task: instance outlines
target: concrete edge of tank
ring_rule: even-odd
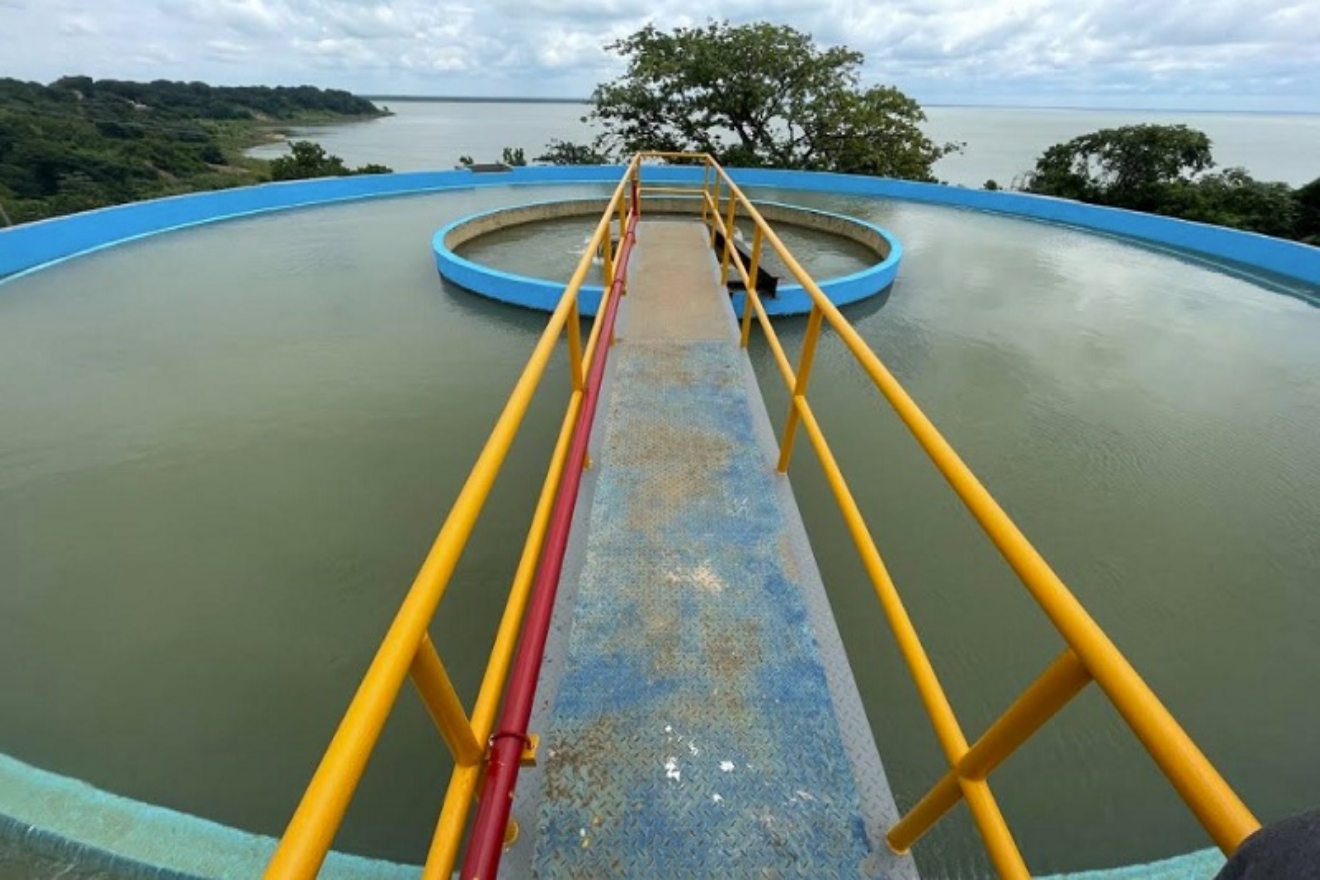
[[[104,792],[85,782],[43,770],[0,753],[0,846],[21,847],[25,852],[99,870],[116,877],[149,877],[165,880],[200,878],[250,878],[260,876],[274,851],[277,840],[180,812]],[[417,876],[417,867],[334,852],[329,855],[319,877],[341,880],[400,880]]]

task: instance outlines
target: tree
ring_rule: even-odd
[[[628,62],[624,76],[596,87],[588,118],[604,128],[591,147],[555,141],[545,156],[550,159],[578,159],[592,153],[606,159],[643,150],[706,152],[724,164],[872,174],[931,180],[934,162],[960,146],[934,144],[919,129],[926,117],[918,104],[893,86],[860,87],[861,53],[842,47],[821,48],[806,34],[789,27],[761,22],[743,25],[710,21],[704,26],[663,32],[652,24],[605,47]]]
[[[543,154],[536,157],[535,162],[557,165],[602,165],[611,164],[612,159],[609,155],[593,146],[583,145],[557,139],[552,139]]]
[[[1035,193],[1160,214],[1304,241],[1320,239],[1320,180],[1294,191],[1285,183],[1255,180],[1243,167],[1215,171],[1210,139],[1204,133],[1183,125],[1146,125],[1100,130],[1048,148],[1017,188]]]
[[[523,148],[504,147],[502,151],[502,156],[501,160],[503,164],[516,167],[522,166],[526,166],[527,162]]]
[[[271,161],[271,176],[274,181],[303,179],[330,176],[347,176],[350,172],[340,157],[329,154],[317,143],[309,141],[297,141],[290,144],[290,154]]]
[[[1292,190],[1285,183],[1257,181],[1243,168],[1231,168],[1217,173],[1205,175],[1184,191],[1188,204],[1173,203],[1167,212],[1186,219],[1243,229],[1279,237],[1293,236],[1299,213]]]
[[[1141,124],[1097,131],[1051,147],[1038,159],[1034,170],[1028,174],[1025,189],[1030,192],[1152,212],[1167,201],[1172,186],[1190,184],[1195,175],[1213,166],[1210,138],[1203,133],[1183,125]]]
[[[304,179],[331,176],[346,176],[360,174],[370,174],[391,173],[392,169],[382,165],[371,164],[354,169],[349,169],[340,157],[326,152],[322,146],[317,143],[308,141],[297,141],[290,144],[290,154],[271,161],[271,179],[276,181]]]
[[[1295,232],[1296,237],[1308,243],[1320,245],[1320,177],[1293,192],[1293,198],[1297,213]]]

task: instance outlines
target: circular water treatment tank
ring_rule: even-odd
[[[189,857],[226,853],[258,865],[284,824],[543,323],[536,314],[485,302],[439,280],[427,241],[452,219],[529,200],[600,197],[618,172],[542,188],[473,188],[461,175],[399,175],[372,185],[429,194],[249,219],[141,241],[0,284],[0,560],[0,751],[4,751],[0,838],[67,854],[57,835],[182,871],[207,872]],[[863,218],[895,232],[907,253],[892,294],[846,313],[1263,819],[1307,807],[1318,782],[1309,759],[1317,671],[1311,634],[1320,617],[1312,536],[1320,527],[1320,373],[1314,255],[1225,267],[1057,226],[894,200],[916,191],[806,192],[803,179],[750,176],[752,196]],[[1059,641],[835,341],[821,346],[811,393],[817,411],[969,734],[980,730],[1057,653]],[[996,792],[1034,871],[1047,872],[1152,860],[1206,845],[1204,837],[1110,710],[1090,691],[995,777]],[[944,767],[820,475],[803,462],[793,481],[891,780],[902,805],[909,806]],[[567,371],[557,363],[439,615],[434,635],[465,699],[472,695],[511,571],[561,411]],[[403,863],[422,859],[449,768],[428,717],[410,694],[401,698],[338,842],[342,850]],[[273,187],[132,206],[0,233],[0,273],[205,217],[375,195],[359,180]],[[986,873],[974,831],[954,823],[916,846],[922,867],[942,875]],[[772,416],[786,411],[767,351],[752,343]],[[1217,231],[1203,248],[1241,259],[1277,247],[1248,235],[1247,251],[1229,251]],[[787,318],[779,332],[795,351],[805,322]],[[389,867],[341,860],[333,870],[390,873]],[[70,779],[176,812],[118,802]],[[1058,828],[1103,827],[1113,835],[1061,835]],[[959,193],[932,186],[929,198],[949,201]],[[1243,273],[1289,275],[1281,286]]]

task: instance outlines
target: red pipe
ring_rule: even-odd
[[[564,558],[619,303],[634,242],[638,218],[636,200],[619,253],[615,277],[585,387],[585,394],[566,464],[566,475],[559,486],[523,629],[500,716],[492,737],[485,781],[460,876],[466,880],[492,880],[496,878],[522,754]]]

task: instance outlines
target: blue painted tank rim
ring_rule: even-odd
[[[0,229],[0,284],[21,277],[31,270],[150,235],[269,212],[366,199],[495,186],[596,185],[616,182],[624,166],[528,166],[497,173],[475,173],[468,170],[407,171],[393,174],[280,182],[216,191],[186,194],[115,206]],[[1320,248],[1257,234],[1172,218],[1016,192],[997,192],[864,176],[768,169],[728,169],[740,186],[771,186],[791,190],[823,191],[925,203],[1047,223],[1164,250],[1178,257],[1200,257],[1219,271],[1238,272],[1254,282],[1269,281],[1241,270],[1258,269],[1287,280],[1320,286]],[[648,171],[670,179],[681,179],[695,168],[684,166],[647,166]],[[70,235],[71,227],[96,224],[102,229]],[[193,215],[182,220],[169,214],[178,207],[180,213]],[[137,227],[129,232],[115,227]]]

